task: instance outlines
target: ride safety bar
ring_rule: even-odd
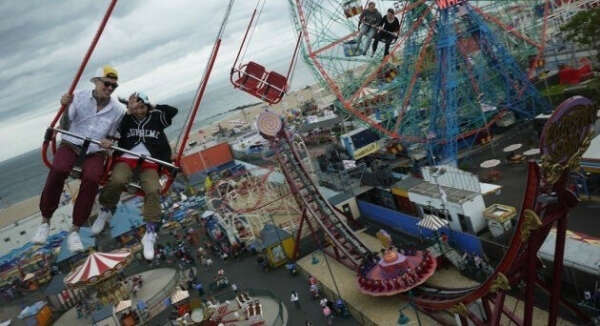
[[[140,159],[156,163],[169,170],[170,173],[175,174],[180,170],[178,167],[171,163],[160,160],[146,155],[140,154],[121,148],[117,146],[111,145],[109,148],[113,150],[135,156],[140,158]],[[87,137],[84,137],[74,133],[58,128],[53,128],[49,127],[51,128],[47,128],[45,135],[45,140],[48,141],[52,138],[54,132],[63,134],[80,139],[84,141],[84,146],[87,150],[87,146],[89,143],[93,143],[99,145],[102,143],[98,140]]]

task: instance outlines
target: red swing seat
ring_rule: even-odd
[[[259,87],[260,87],[265,75],[265,68],[261,65],[252,61],[251,61],[244,65],[238,70],[239,78],[234,82],[235,86],[240,88],[254,95]]]
[[[282,98],[286,90],[287,86],[287,78],[279,73],[272,71],[267,74],[266,79],[262,86],[258,89],[258,94],[262,99],[271,104],[275,104],[279,102]]]

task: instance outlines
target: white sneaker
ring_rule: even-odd
[[[153,232],[146,232],[143,237],[141,241],[141,242],[143,246],[143,255],[146,260],[153,260],[154,256],[154,246],[156,242],[157,236],[157,234]]]
[[[31,241],[35,244],[45,244],[47,241],[49,234],[50,228],[49,223],[41,223],[38,227],[35,234],[32,239]]]
[[[112,216],[112,211],[108,209],[102,208],[101,208],[99,213],[91,228],[92,234],[96,235],[100,234],[104,228],[106,223]]]
[[[71,231],[68,236],[67,239],[68,247],[70,251],[74,253],[83,251],[84,249],[81,239],[77,231]]]

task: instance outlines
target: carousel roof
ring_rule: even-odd
[[[120,270],[127,262],[131,255],[130,249],[119,249],[109,253],[95,252],[91,253],[82,264],[78,266],[65,277],[64,281],[66,285],[73,285],[87,283],[92,283],[103,277],[107,273]]]

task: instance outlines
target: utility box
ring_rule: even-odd
[[[484,217],[486,218],[488,223],[488,227],[491,233],[495,237],[499,237],[512,228],[512,222],[516,215],[516,210],[514,207],[500,204],[493,204],[485,209],[483,213]]]

